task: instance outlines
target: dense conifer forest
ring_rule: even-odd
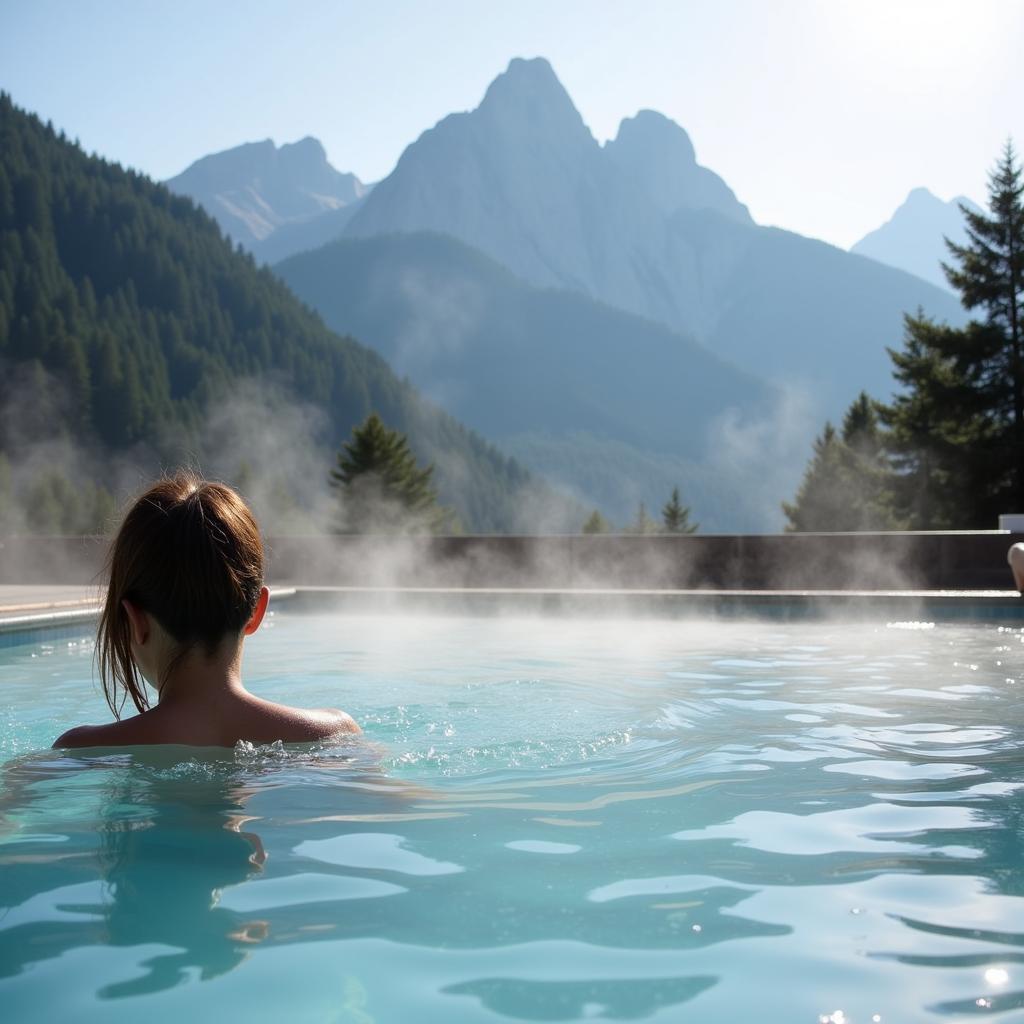
[[[43,530],[94,529],[108,501],[82,490],[97,481],[18,476],[28,443],[59,436],[114,457],[131,455],[150,471],[179,461],[186,452],[201,462],[212,455],[202,429],[210,410],[231,397],[244,379],[272,380],[298,399],[325,411],[323,435],[307,440],[331,453],[371,411],[407,435],[418,457],[439,462],[435,479],[442,499],[471,531],[512,529],[527,497],[541,490],[524,469],[422,399],[371,350],[333,333],[270,272],[222,236],[215,222],[192,203],[139,174],[90,155],[0,93],[0,412],[0,514],[18,503],[29,508],[29,526]],[[54,510],[79,488],[75,510],[54,521]],[[271,427],[254,408],[252,431]],[[249,466],[245,472],[259,475],[275,467]],[[49,521],[40,521],[40,502],[50,508]]]

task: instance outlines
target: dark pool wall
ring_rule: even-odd
[[[1010,589],[1012,583],[1005,556],[1010,544],[1024,540],[1024,534],[990,532],[663,536],[443,537],[394,538],[365,536],[268,538],[269,577],[273,582],[329,586],[494,587],[792,590],[811,589]],[[0,583],[90,583],[98,579],[106,544],[99,538],[0,537]]]

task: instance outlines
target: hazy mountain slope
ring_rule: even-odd
[[[901,347],[903,315],[920,307],[950,321],[961,322],[965,315],[953,297],[907,273],[847,253],[829,244],[773,228],[734,231],[720,223],[713,225],[720,248],[729,234],[734,235],[736,244],[720,282],[721,310],[717,323],[708,335],[707,346],[744,368],[802,391],[819,418],[840,416],[861,389],[886,400],[893,390],[892,363],[885,347]],[[684,230],[693,238],[701,229],[694,216]]]
[[[316,251],[292,257],[274,268],[295,293],[317,310],[332,329],[359,336],[385,356],[398,373],[405,374],[458,417],[493,439],[524,431],[561,432],[575,429],[664,451],[703,453],[708,424],[729,407],[765,411],[776,397],[771,388],[664,326],[598,303],[576,292],[531,287],[482,254],[447,236],[421,234],[340,240]]]
[[[227,234],[252,250],[283,227],[300,225],[341,210],[363,197],[369,190],[355,175],[339,172],[330,165],[320,141],[307,137],[295,143],[276,147],[271,140],[246,144],[201,158],[165,183],[172,191],[192,198],[217,220]]]
[[[727,358],[742,358],[745,369],[783,381],[798,378],[832,382],[828,391],[816,394],[822,415],[838,415],[861,387],[878,393],[889,386],[886,346],[900,344],[903,312],[920,307],[939,318],[960,319],[960,307],[949,294],[887,267],[868,272],[858,257],[803,237],[757,226],[721,179],[696,164],[687,133],[666,118],[646,112],[624,122],[616,139],[603,148],[592,137],[546,60],[515,60],[492,84],[476,110],[449,116],[407,148],[392,174],[377,186],[345,229],[353,237],[420,230],[448,233],[485,252],[533,284],[571,288],[696,337]]]
[[[148,179],[86,154],[0,94],[0,449],[18,471],[34,461],[52,469],[54,444],[97,453],[106,472],[119,460],[129,460],[135,480],[185,458],[237,472],[237,457],[225,443],[225,418],[232,409],[250,461],[249,476],[288,481],[299,499],[320,492],[338,446],[371,410],[377,410],[389,424],[407,432],[419,457],[436,460],[442,497],[456,508],[470,530],[527,529],[530,504],[538,498],[556,508],[559,501],[516,464],[428,402],[396,377],[378,354],[330,331],[275,276],[236,251],[205,212]],[[285,445],[287,422],[301,421]]]
[[[296,221],[283,224],[266,237],[247,246],[257,260],[262,263],[274,264],[294,254],[318,248],[342,236],[346,226],[365,200],[365,195],[343,207],[325,212],[309,220]]]
[[[925,188],[915,188],[887,222],[853,245],[849,251],[904,270],[948,291],[949,287],[940,264],[949,261],[950,255],[945,243],[945,238],[962,245],[966,238],[963,215],[960,209],[961,204],[976,212],[981,212],[977,205],[962,195],[945,203]]]
[[[689,505],[702,533],[750,533],[781,532],[784,521],[780,505],[780,494],[787,497],[795,491],[803,466],[804,449],[795,451],[789,466],[767,465],[767,449],[760,443],[744,448],[728,442],[715,454],[699,459],[657,451],[580,432],[557,436],[526,433],[503,439],[503,447],[537,472],[567,488],[585,505],[600,508],[617,526],[624,527],[635,520],[639,503],[645,503],[647,514],[656,520],[675,486],[680,488],[684,503]]]
[[[721,458],[718,434],[725,422],[751,425],[771,419],[780,402],[776,390],[662,325],[598,303],[577,292],[532,287],[477,251],[444,235],[418,234],[340,240],[319,250],[295,256],[274,267],[284,280],[336,330],[354,333],[381,352],[393,367],[454,415],[499,444],[525,453],[583,499],[625,522],[641,499],[651,505],[665,500],[673,484],[680,484],[699,508],[705,526],[721,529],[768,528],[774,517],[750,506],[751,477],[738,478]]]

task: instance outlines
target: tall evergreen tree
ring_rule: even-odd
[[[610,525],[599,510],[595,509],[583,524],[581,533],[586,534],[604,534],[610,532]]]
[[[793,503],[783,502],[783,509],[789,521],[786,528],[788,532],[851,531],[895,528],[898,522],[889,506],[888,489],[890,482],[876,404],[863,391],[845,413],[841,434],[829,422],[814,443],[813,454]]]
[[[681,501],[678,487],[674,487],[670,499],[662,508],[662,519],[665,532],[676,534],[693,534],[699,529],[699,523],[691,523],[689,519],[690,513],[690,506],[684,506]]]
[[[1024,180],[1012,143],[1009,139],[996,166],[989,176],[989,214],[975,212],[962,205],[961,210],[966,220],[967,244],[959,245],[946,241],[956,265],[943,265],[949,283],[960,292],[962,302],[967,309],[985,311],[987,323],[1001,332],[1003,339],[1002,351],[978,354],[988,365],[988,373],[1001,375],[1007,384],[1002,390],[1005,407],[1001,412],[1012,419],[1012,445],[1018,457],[1024,450],[1024,274]]]
[[[980,528],[992,526],[998,513],[1024,507],[1024,250],[1024,179],[1012,145],[1009,141],[989,179],[989,214],[962,209],[967,222],[967,242],[962,245],[948,243],[953,262],[943,267],[951,284],[959,290],[965,307],[983,311],[985,316],[958,329],[934,323],[920,314],[907,318],[903,351],[891,351],[895,378],[904,387],[891,404],[881,409],[882,418],[889,428],[889,443],[897,473],[892,494],[908,525],[920,528]]]
[[[336,528],[340,533],[395,533],[438,532],[451,524],[451,513],[438,505],[436,491],[432,485],[433,464],[420,469],[404,435],[387,427],[377,413],[371,413],[364,422],[353,430],[351,440],[344,443],[330,476],[330,484],[339,490],[340,508]]]
[[[997,441],[999,417],[993,415],[992,381],[985,382],[980,373],[988,361],[980,356],[994,354],[1003,343],[999,332],[974,321],[962,330],[938,324],[919,314],[906,317],[903,350],[890,352],[894,365],[894,377],[901,387],[891,404],[880,407],[881,420],[889,428],[884,440],[894,472],[889,480],[890,500],[899,518],[911,529],[951,529],[985,525],[991,521],[993,485],[1004,471]]]

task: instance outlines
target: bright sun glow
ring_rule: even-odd
[[[1001,49],[1000,6],[996,0],[980,0],[968,6],[958,0],[836,0],[821,6],[820,11],[850,54],[860,61],[869,62],[868,71],[884,66],[890,71],[933,72],[961,66],[970,58],[991,58],[996,50]]]

